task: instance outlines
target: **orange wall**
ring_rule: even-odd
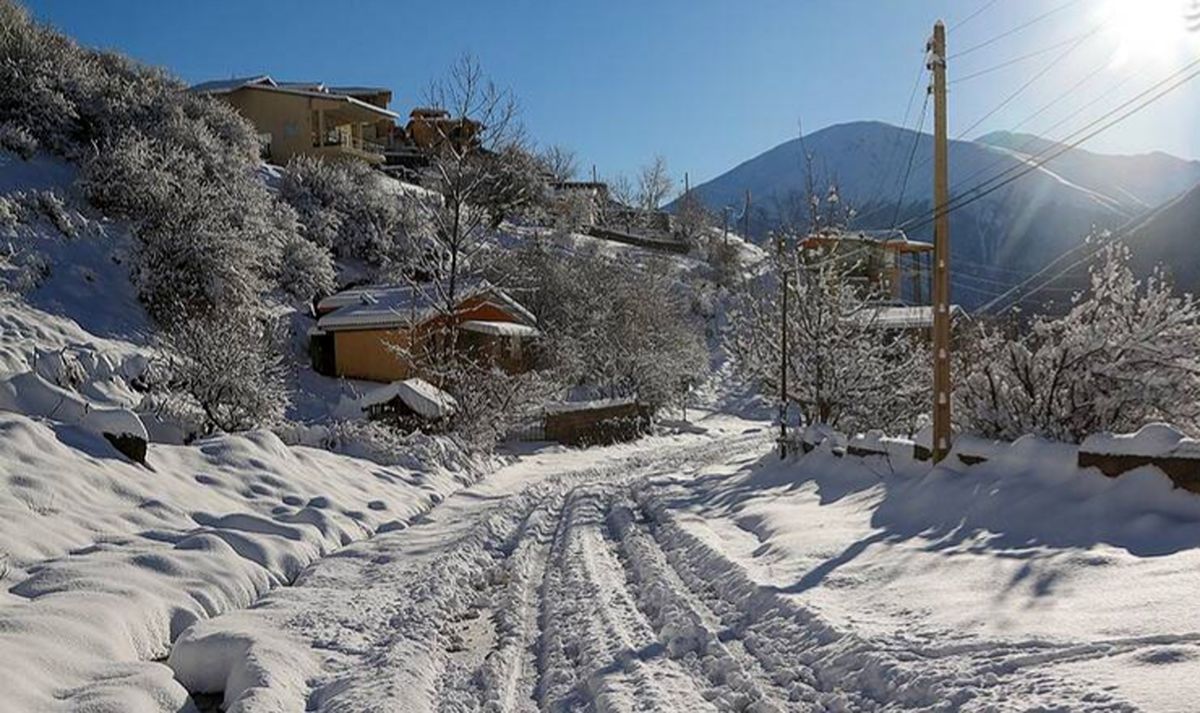
[[[359,331],[339,331],[333,333],[337,375],[350,378],[387,382],[409,378],[413,371],[411,364],[390,349],[389,345],[408,346],[409,340],[407,332],[399,330],[363,330]]]

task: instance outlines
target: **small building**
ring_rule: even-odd
[[[425,152],[436,151],[448,142],[459,150],[477,146],[480,140],[480,135],[485,128],[481,123],[465,117],[454,118],[444,109],[433,107],[420,107],[412,110],[405,131],[408,138],[416,147]]]
[[[617,398],[583,402],[567,402],[545,406],[544,425],[544,438],[571,446],[601,445],[636,439],[649,431],[651,422],[650,411],[634,398]]]
[[[858,314],[868,324],[884,331],[929,331],[933,326],[933,307],[928,305],[878,305],[864,310]],[[950,310],[952,322],[968,318],[966,312],[958,305],[951,305]]]
[[[317,304],[318,323],[310,333],[310,351],[315,371],[326,375],[391,383],[423,374],[421,362],[437,349],[445,348],[497,366],[510,373],[520,373],[532,368],[533,343],[540,334],[533,315],[504,291],[482,280],[460,287],[451,307],[433,294],[433,290],[411,286],[387,286],[356,288],[326,298]]]
[[[897,299],[901,299],[906,268],[912,284],[911,302],[918,303],[922,301],[923,275],[929,274],[922,262],[922,256],[931,254],[934,247],[931,243],[910,240],[902,230],[866,230],[852,231],[830,230],[804,237],[800,245],[807,262],[825,264],[829,261],[838,262],[849,271],[849,279],[862,284],[865,291],[878,291]]]
[[[454,398],[421,378],[411,378],[382,386],[363,395],[356,404],[362,414],[370,420],[384,422],[405,431],[424,430],[440,430],[457,411],[457,404]]]
[[[366,87],[329,87],[315,82],[277,82],[267,75],[197,83],[191,89],[194,93],[221,98],[254,124],[263,140],[265,156],[274,163],[283,164],[296,154],[332,158],[350,158],[374,164],[383,164],[386,145],[394,139],[396,114],[386,109],[392,95],[389,89]]]

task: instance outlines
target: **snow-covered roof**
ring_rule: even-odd
[[[549,414],[557,414],[596,410],[613,407],[634,405],[638,403],[636,397],[623,397],[619,398],[600,399],[587,401],[576,401],[548,404],[544,407],[544,411]]]
[[[422,417],[430,419],[438,419],[448,417],[454,413],[457,408],[457,404],[454,398],[446,392],[419,378],[412,378],[407,380],[393,382],[373,390],[362,396],[357,403],[364,412],[368,407],[383,404],[398,398],[407,406]]]
[[[393,119],[400,118],[396,113],[361,100],[353,96],[328,89],[324,84],[317,82],[277,82],[267,75],[219,80],[197,84],[190,88],[193,92],[212,95],[228,94],[243,89],[249,89],[298,95],[324,99],[348,104]]]
[[[890,250],[896,250],[902,252],[920,252],[931,251],[934,246],[927,242],[910,240],[902,230],[896,229],[886,229],[882,230],[862,230],[830,232],[807,236],[804,242],[816,244],[829,243],[872,243]]]
[[[318,327],[325,330],[408,327],[421,323],[438,314],[443,307],[433,291],[412,286],[378,286],[352,289],[326,298],[318,302],[318,312],[329,312],[319,319]],[[517,318],[520,322],[531,326],[536,323],[536,318],[506,293],[485,281],[474,281],[457,289],[457,303],[485,294],[499,308]]]
[[[476,320],[468,320],[461,323],[460,328],[467,331],[496,336],[531,337],[535,337],[540,334],[539,330],[532,326],[511,322]]]
[[[933,316],[932,307],[927,305],[919,306],[901,306],[888,305],[869,308],[859,313],[861,319],[865,322],[882,329],[907,329],[928,328],[932,326]],[[966,315],[965,311],[958,305],[951,305],[951,317],[956,318]]]
[[[220,94],[229,93],[248,86],[278,86],[269,75],[255,75],[245,77],[233,78],[222,80],[214,80],[200,83],[192,86],[190,91],[206,94]]]

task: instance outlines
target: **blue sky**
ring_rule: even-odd
[[[145,0],[27,0],[33,14],[91,46],[119,50],[147,63],[162,65],[189,82],[264,72],[286,80],[318,80],[333,84],[378,84],[394,89],[393,109],[404,114],[420,100],[425,86],[463,52],[475,54],[496,82],[512,88],[520,100],[527,129],[541,144],[559,143],[575,148],[585,166],[596,164],[601,176],[634,169],[657,152],[666,156],[673,172],[699,183],[797,134],[798,120],[810,132],[835,123],[871,119],[901,124],[932,22],[941,16],[950,26],[951,54],[984,42],[1062,4],[1064,0],[882,0],[461,0],[451,3],[401,0],[152,2]],[[1108,96],[1050,136],[1056,139],[1200,55],[1200,32],[1186,33],[1181,12],[1191,0],[1076,0],[1043,21],[951,62],[951,78],[967,75],[1103,28],[1054,64],[1071,44],[951,87],[951,134],[961,134],[1048,63],[1055,65],[1011,103],[967,135],[1012,127],[1054,99],[1059,103],[1022,128],[1037,133],[1096,97]],[[1159,150],[1200,159],[1200,84],[1198,80],[1087,146],[1096,150],[1127,153]],[[1069,96],[1066,90],[1095,69],[1099,73]],[[987,9],[960,27],[956,24],[987,4]],[[921,106],[919,93],[910,125]]]

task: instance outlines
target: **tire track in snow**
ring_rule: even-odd
[[[703,686],[667,654],[648,621],[642,616],[625,585],[623,567],[605,536],[605,506],[610,488],[577,488],[570,493],[552,550],[552,554],[544,590],[542,681],[539,696],[543,710],[559,711],[587,709],[601,711],[670,710],[706,711],[715,709],[699,694]]]
[[[940,662],[900,643],[884,640],[864,640],[853,634],[838,631],[809,610],[752,582],[743,570],[679,526],[649,487],[635,488],[636,501],[647,516],[646,528],[683,584],[728,628],[728,637],[740,639],[745,648],[777,682],[801,681],[818,692],[811,709],[867,711],[896,710],[1016,710],[1133,711],[1134,707],[1107,694],[1083,691],[1074,683],[1015,666],[1007,668],[988,657],[983,663],[961,658]],[[996,643],[992,656],[1003,658],[1007,644]],[[1035,657],[1025,663],[1039,663]]]

